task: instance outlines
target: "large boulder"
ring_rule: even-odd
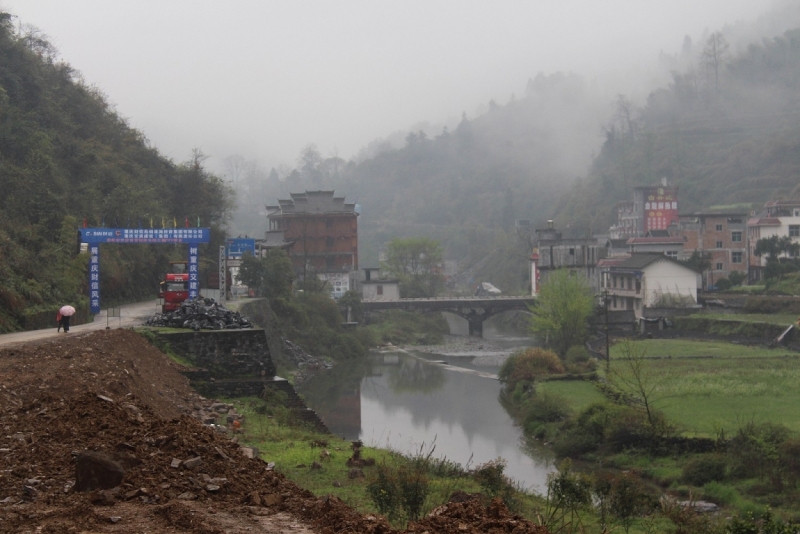
[[[124,468],[105,453],[92,451],[84,451],[79,453],[76,459],[76,480],[75,489],[78,491],[86,491],[110,489],[120,485],[124,476],[125,472]]]

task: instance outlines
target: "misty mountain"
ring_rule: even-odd
[[[514,226],[516,219],[545,219],[575,178],[583,174],[602,143],[602,128],[610,109],[606,97],[576,74],[559,73],[547,76],[540,74],[529,81],[523,94],[502,105],[491,101],[487,112],[471,120],[465,115],[456,127],[429,138],[423,131],[407,133],[404,146],[396,150],[388,143],[372,157],[359,162],[323,157],[312,144],[302,151],[295,168],[282,177],[276,170],[268,173],[236,157],[228,159],[228,176],[234,176],[240,204],[234,223],[234,233],[260,235],[264,230],[263,205],[305,189],[333,189],[363,207],[359,224],[362,265],[377,265],[378,249],[390,238],[422,235],[442,240],[450,258],[460,260],[467,267],[495,249],[507,247],[517,257],[503,273],[496,274],[493,282],[515,290],[525,285],[527,256],[523,249],[518,254]]]
[[[652,184],[664,177],[681,186],[681,211],[691,211],[720,204],[761,202],[777,195],[793,195],[797,173],[797,32],[748,44],[746,40],[797,19],[798,9],[790,6],[754,22],[741,22],[696,40],[685,36],[680,52],[654,59],[653,71],[669,72],[669,83],[653,87],[640,106],[629,96],[608,94],[600,84],[571,73],[540,74],[530,80],[522,93],[502,104],[490,101],[486,112],[470,118],[464,115],[458,124],[433,136],[423,131],[408,132],[401,147],[396,136],[372,142],[352,161],[323,156],[313,144],[303,149],[294,168],[262,171],[254,165],[238,186],[240,207],[232,224],[239,234],[260,235],[265,229],[263,206],[303,189],[332,189],[361,205],[360,238],[361,265],[376,266],[379,248],[391,238],[418,235],[441,240],[448,258],[458,260],[461,270],[480,266],[463,280],[490,281],[505,291],[521,290],[526,282],[527,252],[514,227],[515,219],[530,219],[537,226],[554,217],[559,227],[572,235],[603,234],[614,220],[616,202],[630,198],[632,186]]]
[[[800,125],[798,106],[800,99],[800,30],[791,30],[781,36],[755,43],[739,54],[732,55],[722,34],[714,34],[721,40],[715,45],[709,36],[694,65],[682,71],[673,71],[670,85],[652,91],[645,106],[638,108],[618,97],[614,119],[606,130],[602,149],[590,167],[587,179],[578,181],[560,202],[555,215],[559,224],[583,232],[603,233],[614,219],[614,203],[630,198],[630,187],[652,184],[664,177],[680,187],[680,210],[687,213],[714,206],[738,204],[759,206],[766,200],[783,197],[797,197],[800,192]]]

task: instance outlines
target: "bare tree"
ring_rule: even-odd
[[[715,95],[719,96],[719,78],[720,70],[727,59],[728,55],[729,44],[721,32],[715,32],[707,39],[706,44],[701,54],[701,62],[706,70],[707,76],[713,75]]]

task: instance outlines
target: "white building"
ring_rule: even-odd
[[[749,276],[751,282],[761,280],[763,267],[766,266],[766,256],[757,257],[754,253],[758,240],[775,236],[780,237],[788,236],[796,243],[800,242],[800,200],[778,200],[767,202],[762,213],[749,219],[747,225],[748,238]]]
[[[603,290],[607,293],[609,311],[632,310],[637,319],[643,317],[645,308],[680,308],[697,305],[698,272],[663,254],[634,254],[629,258],[608,267],[602,273]]]

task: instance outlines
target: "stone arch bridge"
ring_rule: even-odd
[[[482,337],[483,327],[483,322],[494,315],[511,310],[529,311],[529,307],[534,304],[536,299],[530,296],[520,297],[502,296],[504,297],[450,297],[428,298],[415,298],[392,300],[362,300],[363,311],[398,309],[409,311],[446,311],[459,316],[467,320],[469,324],[469,336]]]

